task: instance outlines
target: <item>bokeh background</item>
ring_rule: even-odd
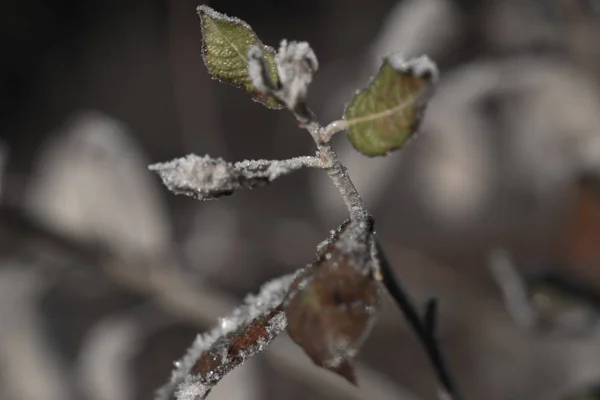
[[[153,391],[167,380],[172,366],[199,332],[207,329],[264,281],[289,272],[311,261],[317,244],[346,217],[346,211],[327,177],[318,171],[301,171],[268,186],[205,204],[167,192],[146,165],[191,153],[217,155],[229,160],[283,158],[312,153],[311,139],[287,112],[267,110],[236,89],[211,80],[202,63],[200,30],[193,0],[72,1],[6,0],[0,6],[0,135],[2,154],[0,225],[0,400],[123,400],[152,398]],[[334,142],[376,221],[377,231],[401,280],[419,303],[438,295],[441,305],[438,335],[465,399],[508,400],[564,399],[595,388],[600,381],[600,346],[594,297],[600,286],[600,197],[594,175],[600,166],[600,2],[594,0],[306,0],[209,1],[209,6],[249,22],[264,42],[276,47],[282,38],[310,41],[321,63],[308,99],[323,123],[340,117],[345,103],[376,71],[383,55],[398,51],[408,56],[428,55],[440,65],[441,80],[420,132],[404,149],[386,158],[369,159],[355,152],[341,133]],[[380,320],[359,356],[361,388],[353,388],[329,372],[316,367],[285,338],[226,378],[213,392],[212,399],[436,399],[436,383],[427,359],[400,314],[386,298]],[[527,299],[546,321],[543,330],[520,325],[507,310],[502,293],[490,270],[494,249],[502,249],[523,276],[542,271],[576,283],[569,297],[555,286]]]

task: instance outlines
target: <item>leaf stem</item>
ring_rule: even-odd
[[[349,125],[348,121],[344,120],[336,120],[327,125],[322,131],[320,139],[322,143],[329,143],[334,134],[344,130],[348,129]]]

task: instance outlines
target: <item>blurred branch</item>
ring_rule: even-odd
[[[204,329],[208,324],[212,324],[235,308],[237,301],[224,293],[208,287],[199,287],[194,285],[173,265],[151,266],[145,259],[135,262],[118,259],[90,244],[60,235],[38,224],[20,210],[15,209],[7,210],[0,206],[0,233],[6,233],[10,238],[13,231],[20,234],[19,247],[0,246],[0,256],[22,257],[24,249],[31,248],[31,240],[42,242],[47,247],[71,261],[77,259],[105,275],[116,283],[128,289],[148,296],[159,303],[163,308],[177,317],[190,322]],[[333,374],[324,373],[313,365],[306,357],[298,357],[298,350],[289,338],[282,337],[265,351],[268,361],[278,366],[280,371],[312,386],[318,391],[334,397],[340,397],[351,400],[414,400],[414,397],[384,377],[363,366],[357,365],[357,375],[362,378],[361,387],[353,387]]]
[[[133,398],[135,385],[134,378],[131,373],[130,364],[144,342],[144,338],[150,336],[165,325],[173,322],[173,318],[157,312],[153,303],[147,303],[115,315],[111,315],[98,322],[86,337],[79,354],[75,370],[82,385],[81,390],[92,400],[128,400]]]
[[[535,276],[523,277],[517,270],[506,251],[497,249],[490,255],[489,268],[501,290],[507,311],[518,326],[532,332],[555,338],[567,338],[580,339],[596,334],[596,327],[599,320],[600,296],[592,289],[583,284],[549,270],[538,272]]]
[[[0,368],[4,376],[2,380],[8,392],[15,398],[26,400],[67,400],[76,398],[74,388],[70,385],[71,377],[50,343],[44,335],[45,329],[36,308],[36,300],[43,283],[41,279],[31,271],[24,269],[22,264],[15,264],[15,269],[3,265],[0,274]]]
[[[518,326],[525,329],[533,329],[536,325],[536,316],[535,311],[530,303],[526,283],[513,264],[507,252],[503,250],[497,249],[490,254],[489,263],[489,269],[502,292],[503,299],[507,310],[511,317]]]

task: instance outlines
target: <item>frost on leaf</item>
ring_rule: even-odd
[[[238,308],[228,317],[221,319],[220,323],[210,331],[198,336],[182,360],[175,363],[176,368],[172,374],[170,382],[156,393],[155,400],[167,400],[173,398],[180,400],[200,400],[206,398],[214,386],[229,372],[241,364],[248,358],[265,349],[274,338],[286,328],[286,318],[282,308],[282,303],[289,289],[291,283],[296,275],[292,274],[280,278],[267,283],[262,287],[258,295],[250,295],[245,299],[245,304]]]
[[[280,101],[256,88],[253,84],[248,72],[249,62],[248,55],[251,47],[255,45],[261,47],[268,68],[268,72],[273,82],[279,82],[274,59],[276,54],[273,48],[263,45],[250,26],[243,21],[217,12],[207,6],[203,5],[197,8],[197,12],[200,18],[203,40],[203,47],[202,51],[205,64],[210,74],[214,78],[242,89],[251,94],[254,100],[272,109],[279,109],[283,107]]]
[[[233,163],[227,162],[220,158],[212,158],[208,156],[199,157],[193,154],[164,163],[159,163],[149,166],[150,170],[157,172],[168,189],[177,194],[184,194],[200,200],[209,200],[228,195],[239,189],[250,189],[266,185],[276,178],[305,167],[317,166],[318,162],[314,157],[301,157],[285,160],[249,160]]]
[[[315,54],[307,42],[290,42],[283,40],[280,45],[279,50],[275,58],[277,69],[281,82],[282,89],[280,96],[290,110],[297,111],[299,107],[304,107],[305,105],[308,89],[314,74],[318,68],[318,62]],[[300,112],[305,113],[305,110],[299,110]]]
[[[424,56],[406,61],[398,55],[392,55],[384,60],[380,69],[367,88],[356,94],[345,110],[344,119],[348,126],[348,137],[354,147],[362,153],[368,156],[382,156],[401,147],[416,131],[422,119],[426,104],[432,92],[433,86],[439,74],[435,65],[428,57]]]
[[[366,223],[351,222],[346,224],[333,234],[330,240],[319,247],[316,261],[296,278],[292,285],[285,304],[289,335],[308,355],[314,363],[339,374],[352,383],[356,383],[352,361],[373,326],[380,301],[380,295],[371,260],[372,230]]]

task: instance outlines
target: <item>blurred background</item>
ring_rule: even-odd
[[[1,171],[0,242],[0,400],[147,400],[168,378],[173,365],[200,331],[206,330],[264,281],[289,272],[311,261],[317,244],[346,217],[345,207],[324,173],[301,171],[263,188],[204,203],[169,193],[146,165],[192,153],[219,156],[232,161],[255,158],[284,158],[312,153],[312,141],[287,112],[267,110],[236,89],[210,80],[202,62],[200,29],[192,0],[71,1],[7,0],[0,5],[0,110]],[[384,159],[369,159],[354,151],[341,133],[334,142],[376,221],[377,232],[401,280],[419,303],[434,295],[440,297],[439,337],[464,398],[493,400],[592,399],[600,378],[600,331],[597,324],[600,284],[600,114],[600,2],[596,0],[360,0],[247,1],[209,1],[216,10],[247,20],[265,43],[276,47],[282,38],[309,41],[321,62],[308,100],[323,123],[339,118],[351,95],[376,72],[382,56],[398,50],[408,57],[428,54],[441,68],[441,80],[418,136],[402,150]],[[436,381],[424,353],[395,307],[386,299],[379,322],[360,354],[359,390],[315,366],[286,337],[227,377],[213,392],[211,399],[436,399]]]

